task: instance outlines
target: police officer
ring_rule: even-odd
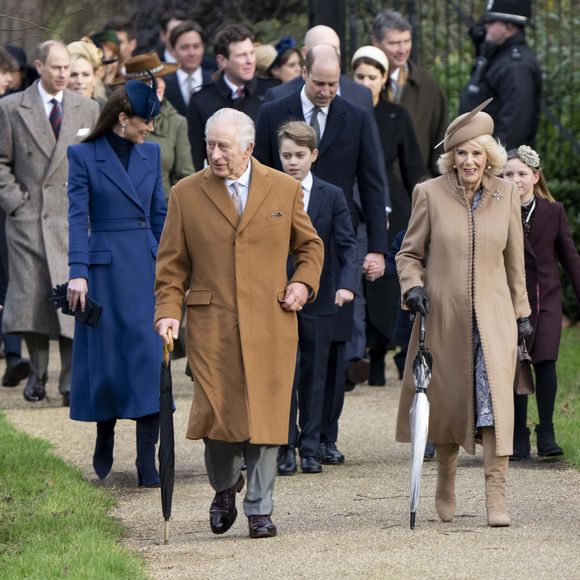
[[[460,103],[460,113],[468,112],[489,97],[495,97],[486,110],[493,118],[495,125],[494,135],[508,150],[523,144],[534,145],[539,117],[542,80],[541,73],[536,57],[526,43],[524,29],[529,23],[531,15],[531,0],[490,0],[481,21],[485,29],[485,38],[478,50],[478,55],[469,81],[462,93]]]

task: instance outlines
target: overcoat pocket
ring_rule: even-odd
[[[190,290],[186,302],[187,306],[206,305],[210,305],[212,297],[212,292],[208,290]]]

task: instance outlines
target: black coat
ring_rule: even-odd
[[[386,254],[388,248],[384,196],[384,183],[375,161],[377,148],[371,127],[372,118],[370,113],[336,96],[330,106],[326,127],[319,145],[319,156],[312,170],[313,174],[341,188],[347,198],[355,232],[360,219],[353,200],[353,189],[356,178],[358,182],[360,198],[368,235],[368,251]],[[292,120],[304,120],[300,96],[300,92],[295,92],[287,97],[264,104],[258,116],[254,154],[260,162],[282,171],[278,150],[276,131],[285,122]]]
[[[177,111],[181,115],[187,117],[187,106],[184,101],[178,80],[177,73],[172,73],[164,77],[166,87],[165,92],[165,96]],[[202,69],[202,78],[203,86],[209,85],[212,81],[212,72],[208,70]]]
[[[468,112],[491,96],[495,99],[484,110],[494,118],[494,137],[498,138],[508,150],[523,144],[534,145],[539,118],[542,83],[540,67],[533,52],[526,43],[523,29],[500,46],[487,45],[483,47],[482,55],[476,62],[470,79],[461,96],[460,103],[460,113]]]
[[[569,227],[563,205],[557,201],[553,203],[537,197],[530,233],[524,238],[526,283],[530,305],[532,309],[531,322],[535,332],[527,341],[528,349],[534,363],[550,360],[557,360],[562,326],[562,292],[558,265],[558,261],[569,278],[580,304],[580,257]]]
[[[206,156],[205,137],[205,125],[208,119],[218,110],[226,107],[238,109],[256,121],[260,107],[264,101],[266,91],[277,84],[279,80],[259,77],[254,77],[245,87],[245,95],[238,99],[231,99],[231,90],[224,80],[222,75],[218,80],[204,88],[192,96],[188,107],[187,116],[189,128],[189,137],[192,149],[192,156],[194,165],[198,170],[203,168]]]
[[[390,187],[391,203],[392,211],[389,215],[389,242],[392,243],[393,237],[407,227],[411,211],[411,198],[414,187],[425,176],[425,168],[411,118],[406,109],[394,103],[381,100],[374,109],[384,156],[384,162]],[[371,283],[365,281],[365,293],[367,304],[368,322],[388,340],[392,340],[400,302],[400,290],[397,278],[390,278],[386,275]]]

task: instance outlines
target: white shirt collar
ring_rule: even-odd
[[[304,85],[300,93],[300,97],[303,111],[305,118],[311,114],[316,105],[314,105],[306,95]],[[330,104],[329,106],[320,108],[320,112],[321,111],[326,115],[328,115]]]
[[[251,160],[250,160],[246,169],[242,175],[237,179],[231,179],[227,178],[224,180],[227,190],[231,195],[231,185],[235,182],[237,182],[239,186],[238,191],[239,189],[240,196],[242,203],[242,210],[246,207],[251,179]]]
[[[62,105],[64,91],[60,90],[57,94],[53,95],[49,94],[44,88],[40,79],[38,83],[38,88],[41,98],[45,104],[50,102],[53,98],[57,100]],[[51,105],[52,107],[52,102]]]
[[[311,192],[312,187],[313,183],[313,177],[310,171],[307,176],[302,180],[303,200],[304,206],[304,210],[307,211],[308,209]]]
[[[224,81],[231,91],[231,95],[233,99],[239,98],[238,97],[237,92],[238,88],[242,88],[243,89],[245,85],[241,85],[241,86],[236,85],[230,81],[225,73],[224,72],[223,77]]]

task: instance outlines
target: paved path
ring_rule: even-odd
[[[176,361],[174,373],[177,470],[170,544],[162,545],[163,520],[160,513],[159,490],[137,489],[134,462],[134,426],[129,420],[118,425],[114,471],[103,484],[98,481],[91,468],[95,426],[70,421],[57,396],[54,372],[49,387],[51,401],[32,405],[23,400],[20,389],[0,388],[0,404],[15,427],[54,442],[55,452],[82,470],[88,480],[109,490],[119,502],[114,514],[128,527],[127,548],[142,553],[153,579],[207,578],[553,578],[580,578],[580,474],[561,463],[543,464],[536,460],[509,469],[509,509],[514,523],[511,528],[491,529],[486,524],[481,449],[476,456],[461,455],[458,479],[458,516],[449,524],[438,521],[433,503],[436,472],[434,463],[425,464],[417,528],[413,531],[408,530],[408,448],[393,441],[399,386],[389,361],[389,385],[385,388],[357,387],[347,398],[341,429],[340,447],[348,458],[345,466],[325,466],[323,474],[277,478],[274,519],[280,533],[276,539],[248,540],[246,518],[241,514],[232,529],[223,537],[212,536],[208,524],[208,510],[213,494],[207,482],[203,461],[203,445],[183,439],[193,385],[183,376],[183,363]]]

